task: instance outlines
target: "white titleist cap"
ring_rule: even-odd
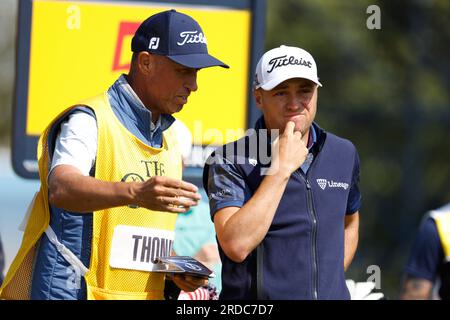
[[[271,90],[283,81],[293,78],[302,78],[310,80],[316,83],[317,85],[322,86],[318,79],[317,72],[317,66],[311,54],[300,48],[281,45],[280,47],[269,50],[262,56],[257,65],[254,82],[254,88],[256,89],[261,88],[267,91]]]

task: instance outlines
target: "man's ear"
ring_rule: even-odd
[[[154,59],[153,55],[148,52],[144,51],[138,53],[137,62],[139,72],[145,75],[148,75],[153,71],[155,62]]]
[[[252,91],[254,92],[253,93],[257,107],[260,109],[262,108],[262,98],[263,100],[261,89],[256,89]]]

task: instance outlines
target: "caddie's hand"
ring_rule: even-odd
[[[175,284],[182,290],[188,292],[192,292],[199,288],[200,287],[208,284],[208,279],[206,278],[197,277],[188,275],[179,274],[175,274],[172,279]]]
[[[308,154],[308,150],[303,141],[301,132],[297,131],[294,131],[295,126],[294,122],[290,121],[286,125],[283,133],[275,139],[272,145],[272,161],[270,170],[271,174],[281,174],[289,176],[303,164]]]
[[[135,204],[140,207],[144,207],[151,210],[171,212],[172,213],[183,213],[188,211],[192,206],[196,206],[201,197],[196,186],[187,182],[169,177],[155,176],[144,182],[135,182]]]

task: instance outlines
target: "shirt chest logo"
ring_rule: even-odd
[[[316,179],[316,181],[319,186],[322,190],[324,190],[328,187],[329,188],[341,188],[345,190],[346,190],[349,188],[349,184],[348,183],[340,182],[336,182],[332,180],[329,180],[321,178],[322,179]]]

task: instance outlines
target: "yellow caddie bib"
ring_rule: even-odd
[[[450,262],[450,211],[443,211],[437,210],[435,211],[431,211],[430,215],[435,221],[437,228],[439,236],[443,249],[445,258],[447,262]]]
[[[85,275],[88,299],[164,299],[164,274],[151,272],[153,259],[158,256],[169,255],[173,245],[176,214],[161,212],[130,206],[124,206],[93,212],[93,222],[91,260]],[[163,144],[161,148],[150,147],[131,134],[114,115],[106,93],[79,103],[93,109],[97,118],[98,136],[98,144],[95,168],[95,178],[106,181],[119,182],[144,181],[157,175],[181,179],[181,157],[174,134],[170,128],[163,132]],[[0,297],[8,299],[29,299],[32,265],[36,243],[49,224],[49,211],[46,180],[49,162],[47,141],[52,122],[41,137],[38,145],[39,168],[41,180],[41,189],[35,200],[19,251],[8,272],[0,292]],[[57,119],[67,112],[69,108],[55,118]]]

